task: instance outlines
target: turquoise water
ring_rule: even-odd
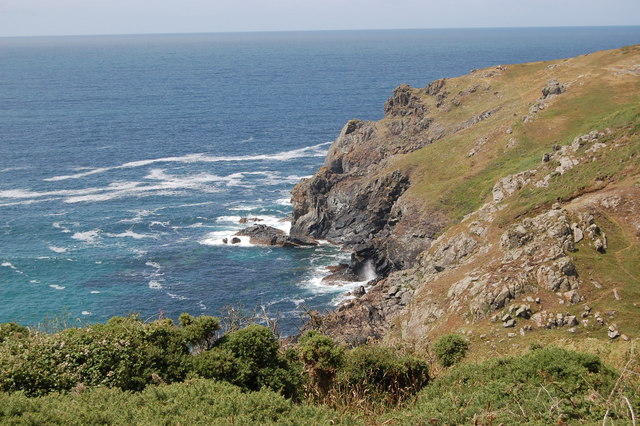
[[[287,223],[278,221],[290,214],[289,191],[300,178],[311,175],[321,164],[329,145],[350,118],[381,119],[383,103],[397,84],[424,86],[434,79],[464,74],[475,68],[526,61],[562,58],[640,42],[640,27],[617,28],[436,30],[29,38],[0,38],[0,320],[36,324],[47,317],[71,315],[72,321],[103,321],[111,316],[139,312],[144,319],[162,314],[175,318],[182,312],[218,315],[224,306],[263,307],[279,318],[284,334],[295,332],[303,306],[324,311],[338,303],[350,286],[326,286],[321,281],[326,266],[348,258],[348,254],[328,245],[313,249],[290,249],[224,245],[220,240],[241,228],[239,217],[260,217],[267,223],[287,229]]]

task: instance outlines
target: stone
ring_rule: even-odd
[[[564,319],[564,324],[570,327],[573,327],[578,325],[579,323],[576,317],[577,316],[566,316]]]
[[[528,319],[531,317],[532,313],[530,306],[526,305],[521,305],[515,312],[515,316],[523,318]]]
[[[223,238],[222,241],[224,244],[228,244],[228,238]]]
[[[318,242],[313,238],[301,236],[289,236],[282,230],[269,226],[261,224],[257,224],[239,231],[234,235],[239,236],[248,236],[251,244],[283,247],[310,247],[317,246]]]
[[[615,300],[621,300],[621,296],[619,292],[615,287],[613,290],[613,293]]]
[[[524,328],[520,328],[519,332],[521,336],[525,336],[525,332]]]
[[[515,327],[516,322],[515,321],[514,319],[510,319],[504,322],[503,323],[503,327],[506,328],[510,328]]]
[[[365,286],[359,286],[359,287],[353,290],[353,295],[357,297],[362,296],[367,293],[364,287]]]
[[[508,338],[512,338],[516,337],[516,334],[514,333],[509,333],[507,334]]]
[[[555,79],[552,79],[548,81],[546,86],[542,90],[542,99],[548,98],[554,95],[558,95],[564,93],[566,89],[565,85],[561,84]]]
[[[511,320],[512,318],[510,314],[506,314],[500,319],[504,322]]]
[[[575,333],[576,331],[576,329],[572,327],[573,328],[569,328],[567,331],[571,333]]]
[[[581,241],[584,237],[584,234],[582,230],[578,227],[577,223],[573,223],[571,227],[574,237],[574,242],[577,243]]]
[[[619,337],[624,341],[628,341],[630,340],[628,336],[625,334],[623,334]]]
[[[241,243],[241,239],[237,237],[233,237],[231,240],[231,244],[237,244]]]
[[[609,338],[613,340],[614,339],[618,338],[620,335],[620,334],[615,328],[609,327],[608,333],[607,334]]]

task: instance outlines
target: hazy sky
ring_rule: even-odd
[[[299,30],[477,27],[562,26],[640,25],[640,0],[373,0],[0,0],[0,36],[106,34],[169,33]]]

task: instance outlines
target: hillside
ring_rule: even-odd
[[[291,234],[330,239],[353,252],[350,269],[358,275],[367,263],[374,264],[379,278],[358,296],[322,318],[319,329],[350,345],[383,338],[391,342],[430,339],[452,331],[468,335],[491,351],[499,347],[508,351],[530,341],[563,340],[584,342],[588,339],[625,341],[637,339],[640,305],[640,45],[562,60],[502,66],[479,70],[460,77],[435,81],[423,88],[399,86],[385,105],[385,117],[378,122],[349,121],[331,148],[324,166],[313,177],[298,184],[293,192],[294,220]]]

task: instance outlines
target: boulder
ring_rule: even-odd
[[[311,238],[302,236],[289,236],[284,231],[262,224],[257,224],[236,233],[235,236],[249,236],[251,244],[284,247],[310,247],[319,245],[317,241]]]

